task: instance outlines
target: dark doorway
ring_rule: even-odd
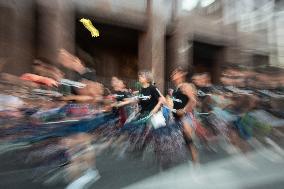
[[[223,46],[215,45],[197,41],[193,41],[193,69],[192,67],[193,73],[190,74],[201,73],[205,73],[205,72],[209,73],[211,77],[211,81],[215,84],[219,83],[220,79],[221,65],[223,64],[224,58]]]
[[[93,25],[99,30],[100,36],[96,38],[92,38],[90,33],[79,21],[82,16],[77,16],[76,29],[76,35],[77,55],[90,67],[95,69],[98,77],[102,78],[106,81],[109,81],[110,77],[115,76],[131,81],[136,79],[138,70],[137,61],[138,63],[138,31],[132,29],[101,23],[95,22],[92,20]],[[85,18],[91,18],[86,16]]]

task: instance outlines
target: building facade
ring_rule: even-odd
[[[48,59],[52,62],[56,62],[56,53],[59,48],[64,48],[80,57],[87,65],[96,69],[98,76],[108,78],[114,75],[131,80],[136,80],[138,70],[149,69],[153,72],[156,83],[162,91],[167,88],[171,70],[180,65],[188,67],[192,73],[201,72],[210,72],[214,84],[219,82],[222,66],[235,64],[252,66],[269,65],[284,67],[284,55],[283,16],[282,1],[270,0],[142,0],[26,0],[0,0],[0,61],[4,63],[3,71],[18,75],[30,70],[33,58],[43,58]],[[90,18],[101,33],[100,38],[92,38],[79,22],[82,17]]]

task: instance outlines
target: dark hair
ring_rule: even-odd
[[[179,66],[173,70],[176,72],[179,72],[188,73],[188,68],[187,68],[184,66]]]
[[[185,73],[185,77],[187,77],[188,71],[186,70],[189,70],[181,66],[179,66],[173,70],[171,74],[171,77],[177,73],[180,72]]]
[[[142,75],[146,78],[148,82],[152,84],[154,79],[153,80],[153,75],[151,71],[149,70],[142,70],[138,72],[138,75]]]

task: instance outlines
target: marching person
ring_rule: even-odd
[[[186,82],[186,80],[187,70],[180,67],[178,67],[173,71],[171,75],[171,79],[173,82],[176,88],[173,93],[172,95],[173,107],[176,111],[176,113],[174,113],[175,120],[181,123],[182,127],[183,134],[188,148],[189,148],[192,157],[193,163],[198,163],[198,153],[196,148],[194,144],[195,126],[194,118],[193,115],[193,111],[196,106],[197,102],[197,98],[195,86],[193,84]]]

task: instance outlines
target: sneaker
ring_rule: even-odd
[[[97,170],[89,169],[88,169],[85,174],[69,184],[66,188],[67,189],[84,189],[89,187],[100,178],[100,175],[98,171]]]

